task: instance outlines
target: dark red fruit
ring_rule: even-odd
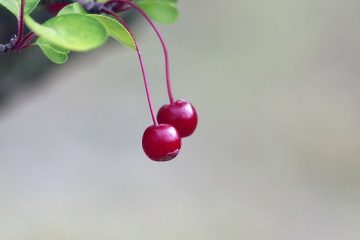
[[[49,4],[46,6],[47,10],[53,14],[57,14],[61,9],[70,4],[68,3],[53,3]]]
[[[147,128],[143,134],[142,143],[143,149],[145,153],[151,160],[158,161],[168,161],[174,158],[178,155],[179,151],[181,148],[181,139],[180,135],[176,129],[172,126],[167,124],[160,124],[158,125],[153,125]]]
[[[157,119],[159,123],[165,123],[175,127],[183,138],[191,135],[196,129],[198,120],[196,111],[194,107],[188,102],[184,100],[178,100],[173,103],[165,105],[161,107],[157,115]]]

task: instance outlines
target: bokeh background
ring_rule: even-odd
[[[360,240],[360,28],[359,0],[247,1],[243,0],[213,1],[198,0],[194,1],[179,1],[182,16],[175,25],[161,27],[170,48],[175,95],[189,100],[197,107],[200,118],[199,128],[195,135],[185,140],[181,154],[173,161],[162,164],[149,161],[142,152],[141,141],[143,130],[151,124],[136,54],[112,42],[94,52],[72,56],[68,64],[54,67],[33,48],[21,61],[10,61],[10,56],[2,57],[4,71],[0,77],[3,89],[9,89],[14,81],[30,82],[12,93],[2,102],[0,114],[0,239],[5,240],[126,240],[208,240],[231,239],[262,240]],[[141,44],[149,73],[154,100],[157,108],[166,102],[162,52],[155,36],[145,22],[138,18],[133,26]],[[32,74],[38,63],[46,70],[41,74]],[[33,60],[34,68],[20,66]]]

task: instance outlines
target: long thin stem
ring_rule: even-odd
[[[20,50],[31,47],[31,42],[38,36],[35,33],[32,32],[28,33],[28,34],[24,36],[23,41],[22,41],[20,46],[21,48]]]
[[[34,38],[35,36],[36,38],[36,34],[34,32],[31,32],[27,33],[27,34],[23,36],[22,40],[18,43],[18,46],[21,48],[31,42]]]
[[[15,45],[16,46],[22,41],[24,30],[24,13],[26,1],[25,0],[21,0],[20,10],[19,13],[18,26],[17,41]]]
[[[115,2],[119,2],[126,3],[130,5],[134,8],[146,19],[153,29],[158,37],[161,43],[163,50],[165,59],[166,77],[166,81],[169,99],[171,104],[172,103],[174,102],[174,98],[171,84],[170,73],[170,66],[168,52],[166,44],[164,39],[158,28],[157,28],[155,24],[151,19],[137,4],[132,1],[128,0],[111,0],[106,3],[107,4]]]
[[[138,56],[142,73],[147,98],[151,115],[154,125],[158,125],[158,124],[154,110],[148,82],[145,68],[141,53],[140,48],[132,31],[125,21],[121,18],[114,12],[109,9],[105,8],[102,11],[112,16],[124,26],[130,34],[134,42]]]

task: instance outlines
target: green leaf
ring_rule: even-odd
[[[36,40],[35,44],[38,44],[49,45],[57,51],[60,52],[68,54],[71,51],[68,49],[66,49],[53,44],[47,40],[41,37]]]
[[[37,45],[38,45],[46,57],[51,61],[57,64],[62,64],[66,62],[68,58],[68,53],[69,55],[70,50],[62,48],[58,46],[54,45],[50,42],[42,38],[40,38],[34,43]]]
[[[139,0],[141,1],[137,1],[138,6],[141,8],[155,21],[166,24],[172,23],[178,18],[179,14],[176,3],[178,1],[174,0]]]
[[[63,48],[75,51],[88,51],[96,48],[102,45],[106,41],[108,36],[105,27],[92,17],[82,14],[67,14],[54,17],[49,20],[42,25],[36,22],[29,16],[25,16],[25,21],[28,27],[39,36],[53,44]]]
[[[21,0],[0,0],[0,5],[2,5],[18,18],[19,16],[20,8],[21,4]],[[26,0],[25,9],[24,11],[25,15],[28,15],[33,11],[40,1],[41,0]]]
[[[110,17],[94,14],[89,14],[88,16],[92,17],[98,21],[104,26],[107,31],[108,35],[123,44],[133,49],[136,49],[135,44],[133,39],[130,34],[124,26],[116,20]]]
[[[66,62],[68,58],[68,54],[67,53],[56,51],[58,50],[52,47],[54,46],[45,44],[39,43],[36,44],[40,47],[40,48],[46,57],[51,61],[57,64],[62,64]]]
[[[71,51],[68,49],[63,48],[53,44],[45,39],[43,38],[38,38],[36,42],[34,43],[37,44],[48,45],[52,47],[53,48],[58,52],[64,53],[67,54]]]
[[[57,15],[59,16],[61,15],[77,13],[80,14],[87,14],[87,12],[82,6],[80,3],[74,3],[66,6],[59,11]]]
[[[59,47],[55,45],[41,37],[36,41],[36,43],[34,44],[38,45],[46,57],[51,61],[57,64],[62,64],[66,62],[68,58],[68,54],[70,50]],[[74,3],[68,5],[63,8],[58,12],[57,16],[68,14],[72,14],[76,13],[83,14],[87,14],[86,10],[78,3]]]

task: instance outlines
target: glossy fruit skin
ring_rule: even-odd
[[[66,6],[70,4],[68,3],[52,3],[50,4],[49,4],[46,6],[47,10],[53,14],[56,14]]]
[[[183,138],[191,135],[195,130],[197,126],[198,120],[197,113],[195,109],[192,104],[184,100],[178,100],[173,103],[162,106],[159,111],[157,115],[157,119],[159,123],[164,123],[169,124],[175,127]]]
[[[169,161],[177,156],[181,148],[181,144],[182,144],[180,135],[176,129],[172,126],[167,124],[160,124],[158,125],[153,125],[148,127],[145,131],[143,135],[142,142],[142,146],[145,153],[151,160],[156,161]]]

